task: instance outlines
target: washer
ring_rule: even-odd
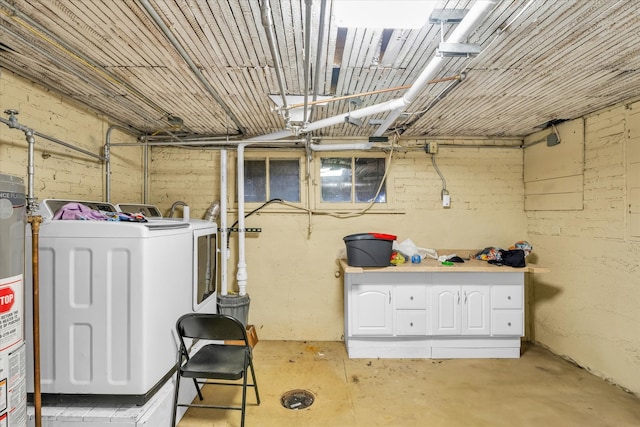
[[[193,268],[192,254],[193,232],[187,223],[165,220],[156,220],[145,223],[113,221],[54,220],[53,216],[65,203],[78,201],[48,199],[41,201],[38,213],[44,218],[39,231],[40,337],[41,389],[43,402],[56,402],[60,403],[98,401],[103,402],[144,404],[174,373],[177,350],[174,328],[176,319],[192,309],[191,293]],[[32,315],[31,264],[26,267],[27,355],[32,359]],[[117,212],[116,206],[107,203],[79,201],[90,208]],[[28,392],[33,392],[33,363],[28,363]],[[27,250],[31,252],[31,237],[28,229]]]

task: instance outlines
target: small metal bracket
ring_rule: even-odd
[[[469,10],[461,9],[434,9],[431,14],[429,18],[429,23],[434,24],[439,24],[443,23],[452,24],[457,24],[461,22]]]

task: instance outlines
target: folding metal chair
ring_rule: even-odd
[[[180,342],[180,347],[177,368],[172,421],[171,425],[175,426],[178,406],[236,410],[241,410],[241,426],[244,426],[247,387],[254,387],[257,404],[261,404],[252,359],[252,350],[248,342],[245,326],[238,320],[231,316],[224,314],[190,313],[180,317],[176,323],[176,327]],[[182,377],[193,379],[200,401],[204,400],[200,386],[206,384],[211,384],[242,387],[242,406],[202,404],[178,404],[178,397],[180,381]],[[205,345],[190,357],[185,341],[189,339],[215,341]],[[247,370],[251,371],[252,383],[247,382]],[[225,341],[237,341],[233,344],[225,344]],[[221,380],[216,382],[209,380]]]

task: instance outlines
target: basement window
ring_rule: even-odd
[[[383,182],[385,171],[385,158],[377,157],[321,157],[320,162],[320,200],[322,204],[353,205],[368,203],[387,203],[386,183]]]
[[[265,157],[260,158],[245,159],[244,164],[244,179],[245,203],[262,203],[272,199],[281,199],[288,202],[295,203],[301,203],[300,187],[301,188],[300,158],[277,158]]]

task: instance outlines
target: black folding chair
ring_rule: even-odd
[[[241,410],[241,426],[244,426],[247,387],[254,387],[258,406],[260,399],[252,359],[252,350],[249,345],[245,328],[241,322],[229,315],[221,314],[189,313],[180,317],[176,323],[176,327],[180,342],[180,348],[177,369],[173,412],[171,425],[175,426],[178,406],[236,410]],[[178,396],[181,377],[192,378],[200,400],[204,399],[199,385],[210,384],[242,387],[242,401],[241,406],[194,404],[178,404]],[[185,342],[185,338],[216,341],[202,347],[194,355],[189,356]],[[247,381],[247,373],[249,367],[253,381],[250,385]],[[225,344],[225,341],[237,341],[233,344]],[[217,382],[209,380],[222,380]],[[236,381],[242,379],[241,383]]]

